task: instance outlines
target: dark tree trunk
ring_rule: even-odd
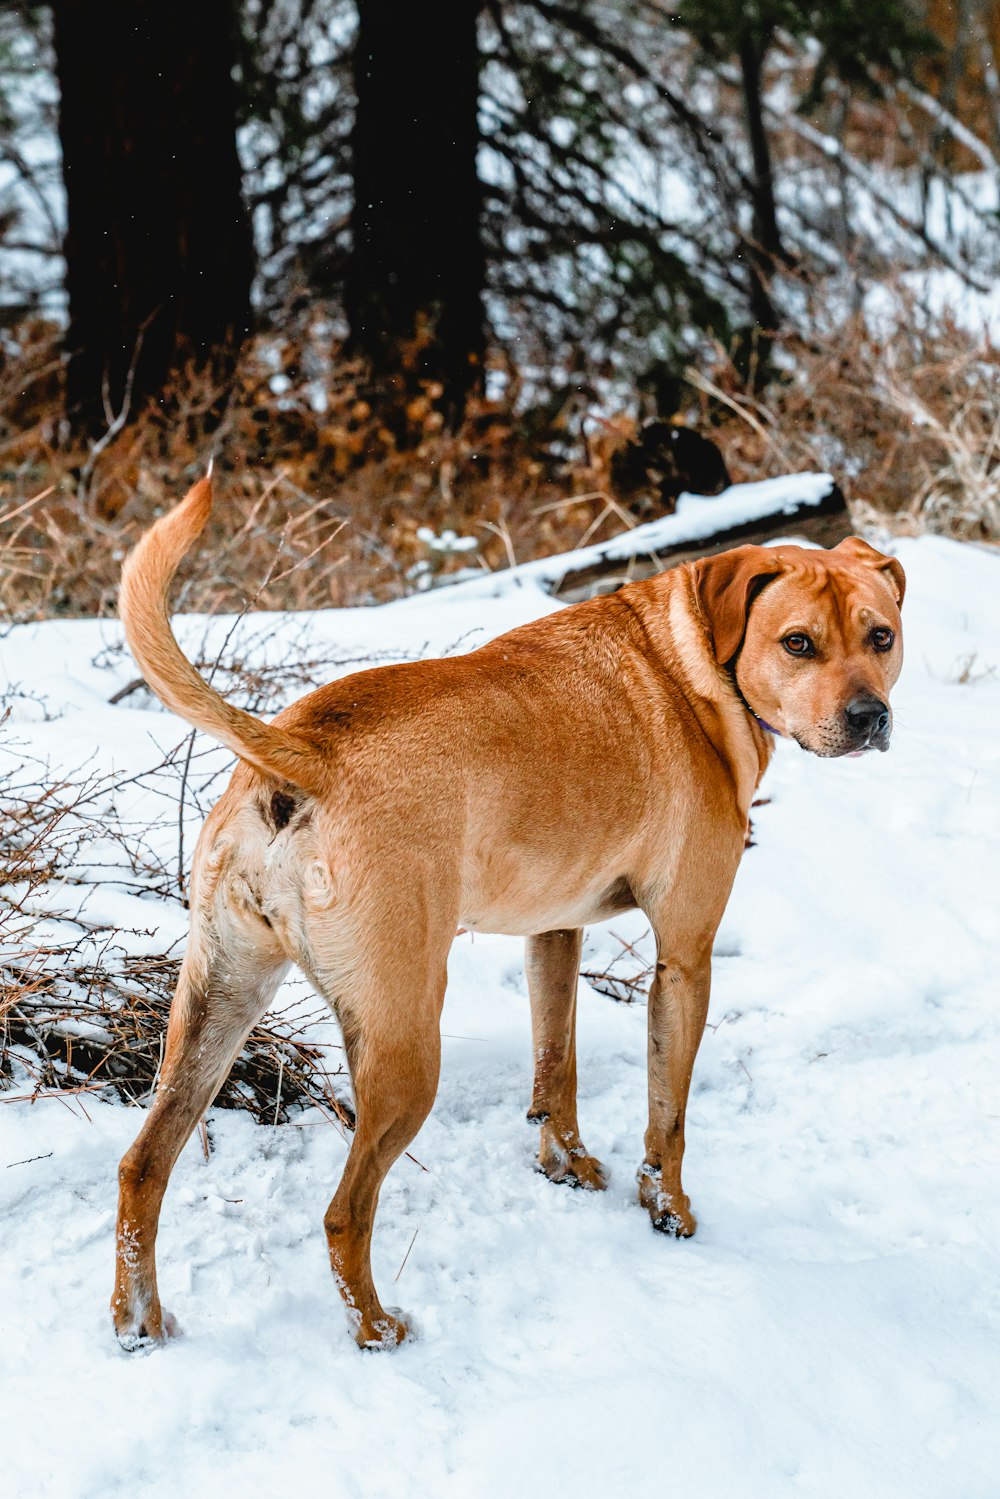
[[[432,7],[405,0],[359,0],[360,25],[355,57],[357,112],[353,141],[354,203],[352,252],[347,281],[347,308],[353,346],[370,361],[378,383],[402,391],[418,381],[440,382],[453,415],[481,380],[485,341],[483,303],[485,261],[480,236],[481,189],[476,170],[478,82],[477,0],[440,0]]]
[[[243,204],[236,144],[233,14],[225,0],[54,0],[55,42],[60,98],[59,123],[67,204],[66,262],[69,305],[67,408],[74,426],[83,433],[102,430],[123,411],[130,419],[148,400],[161,398],[173,374],[190,363],[224,379],[249,328],[253,254],[249,220]]]
[[[744,101],[744,111],[754,168],[754,238],[765,265],[771,268],[777,260],[785,258],[777,222],[770,148],[763,117],[762,96],[762,71],[766,47],[747,29],[742,36],[740,46],[740,60]]]
[[[763,388],[769,381],[773,338],[779,327],[779,317],[770,293],[770,283],[778,260],[785,257],[777,222],[770,149],[763,116],[762,97],[762,75],[766,45],[748,28],[743,33],[739,44],[745,119],[754,167],[753,223],[750,242],[745,246],[750,287],[750,306],[754,329],[743,355],[746,376],[755,389]]]

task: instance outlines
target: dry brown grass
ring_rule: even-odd
[[[466,567],[494,569],[605,537],[634,522],[608,478],[610,453],[635,429],[634,419],[568,398],[564,409],[519,417],[517,381],[509,381],[509,401],[475,403],[458,433],[445,432],[431,392],[414,398],[387,424],[366,403],[361,369],[332,357],[323,324],[307,324],[296,338],[259,340],[247,354],[221,423],[209,437],[207,416],[220,393],[189,381],[168,417],[154,411],[94,450],[67,442],[58,414],[61,378],[52,328],[25,329],[18,351],[0,363],[0,612],[9,619],[114,613],[120,564],[131,543],[216,456],[219,502],[202,546],[181,577],[177,608],[209,613],[245,608],[295,609],[383,601]],[[789,340],[781,353],[790,372],[759,401],[746,393],[723,349],[691,378],[690,396],[679,416],[716,440],[736,481],[820,466],[834,472],[860,524],[879,519],[901,530],[929,528],[976,539],[1000,538],[996,447],[1000,413],[999,353],[943,319],[931,325],[914,310],[889,337],[877,337],[860,321],[828,338]]]
[[[859,319],[829,338],[789,339],[782,350],[792,373],[772,385],[760,401],[746,394],[722,350],[708,374],[691,373],[699,404],[696,419],[711,427],[734,477],[748,480],[801,469],[829,470],[841,485],[857,527],[876,525],[901,533],[935,532],[963,539],[1000,543],[1000,351],[984,338],[977,338],[946,317],[932,322],[901,292],[899,325],[881,337]]]
[[[259,340],[247,353],[221,423],[207,436],[220,394],[193,380],[176,397],[170,417],[151,411],[94,452],[68,442],[58,415],[61,379],[52,329],[26,330],[18,353],[0,366],[0,609],[10,618],[112,614],[122,559],[135,538],[184,491],[215,453],[219,501],[194,567],[182,576],[179,609],[212,612],[240,609],[257,589],[254,608],[296,609],[379,601],[408,593],[431,575],[468,566],[490,568],[575,546],[590,529],[598,536],[623,524],[607,501],[605,469],[557,411],[539,436],[512,414],[513,402],[473,404],[460,431],[447,433],[429,392],[412,398],[388,425],[365,402],[360,367],[330,358],[326,336],[309,326],[296,338]],[[439,541],[449,531],[474,541],[472,549]]]

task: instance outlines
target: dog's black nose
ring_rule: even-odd
[[[885,731],[889,723],[889,711],[887,705],[873,696],[860,696],[847,705],[845,712],[850,729],[859,737],[865,736],[872,737]]]

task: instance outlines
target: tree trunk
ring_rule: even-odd
[[[754,330],[742,357],[746,378],[755,390],[762,389],[770,379],[773,338],[779,327],[779,317],[770,293],[770,284],[777,262],[784,254],[777,222],[770,151],[764,120],[761,95],[763,63],[767,47],[747,28],[739,41],[745,118],[754,167],[754,189],[752,235],[745,246],[750,295],[750,307]]]
[[[740,61],[744,100],[744,112],[753,161],[755,189],[753,211],[755,240],[765,262],[771,267],[784,253],[777,222],[770,149],[764,120],[761,95],[763,62],[766,48],[747,28],[742,35],[740,45]]]
[[[128,420],[150,399],[161,399],[173,375],[189,364],[225,379],[250,326],[250,287],[253,270],[251,230],[242,199],[236,143],[233,14],[225,0],[54,0],[55,44],[60,95],[59,123],[67,204],[66,279],[69,302],[67,412],[78,431],[93,434],[123,415]]]
[[[486,263],[480,237],[481,189],[476,170],[478,81],[477,0],[439,0],[433,7],[395,0],[359,0],[360,25],[355,57],[357,112],[353,141],[354,202],[352,251],[347,278],[347,307],[353,347],[370,361],[377,383],[401,393],[419,382],[440,382],[449,412],[458,413],[468,392],[481,383],[485,336],[482,300]]]

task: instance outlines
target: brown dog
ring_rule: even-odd
[[[324,1219],[331,1261],[356,1339],[364,1347],[393,1346],[406,1326],[382,1308],[370,1275],[370,1238],[382,1180],[431,1109],[437,1085],[446,960],[456,928],[525,935],[535,1064],[531,1117],[541,1122],[540,1167],[550,1178],[599,1190],[605,1175],[579,1139],[576,1106],[575,1010],[582,927],[636,905],[649,917],[658,958],[649,998],[649,1119],[638,1195],[658,1230],[687,1237],[696,1224],[681,1183],[686,1100],[708,1005],[712,945],[741,857],[750,803],[779,734],[824,757],[887,748],[891,724],[888,695],[901,667],[902,567],[854,537],[831,551],[747,546],[689,564],[520,628],[465,656],[368,670],[315,691],[266,724],[226,704],[183,657],[170,631],[165,600],[175,568],[208,519],[212,489],[205,479],[144,537],[125,568],[120,608],[130,646],[147,681],[170,708],[235,751],[241,761],[199,839],[192,880],[191,934],[170,1016],[165,1060],[154,1106],[121,1166],[114,1323],[123,1347],[161,1338],[172,1326],[158,1299],[154,1249],[161,1200],[175,1160],[293,961],[335,1009],[343,1032],[356,1100],[357,1125],[344,1173]]]

